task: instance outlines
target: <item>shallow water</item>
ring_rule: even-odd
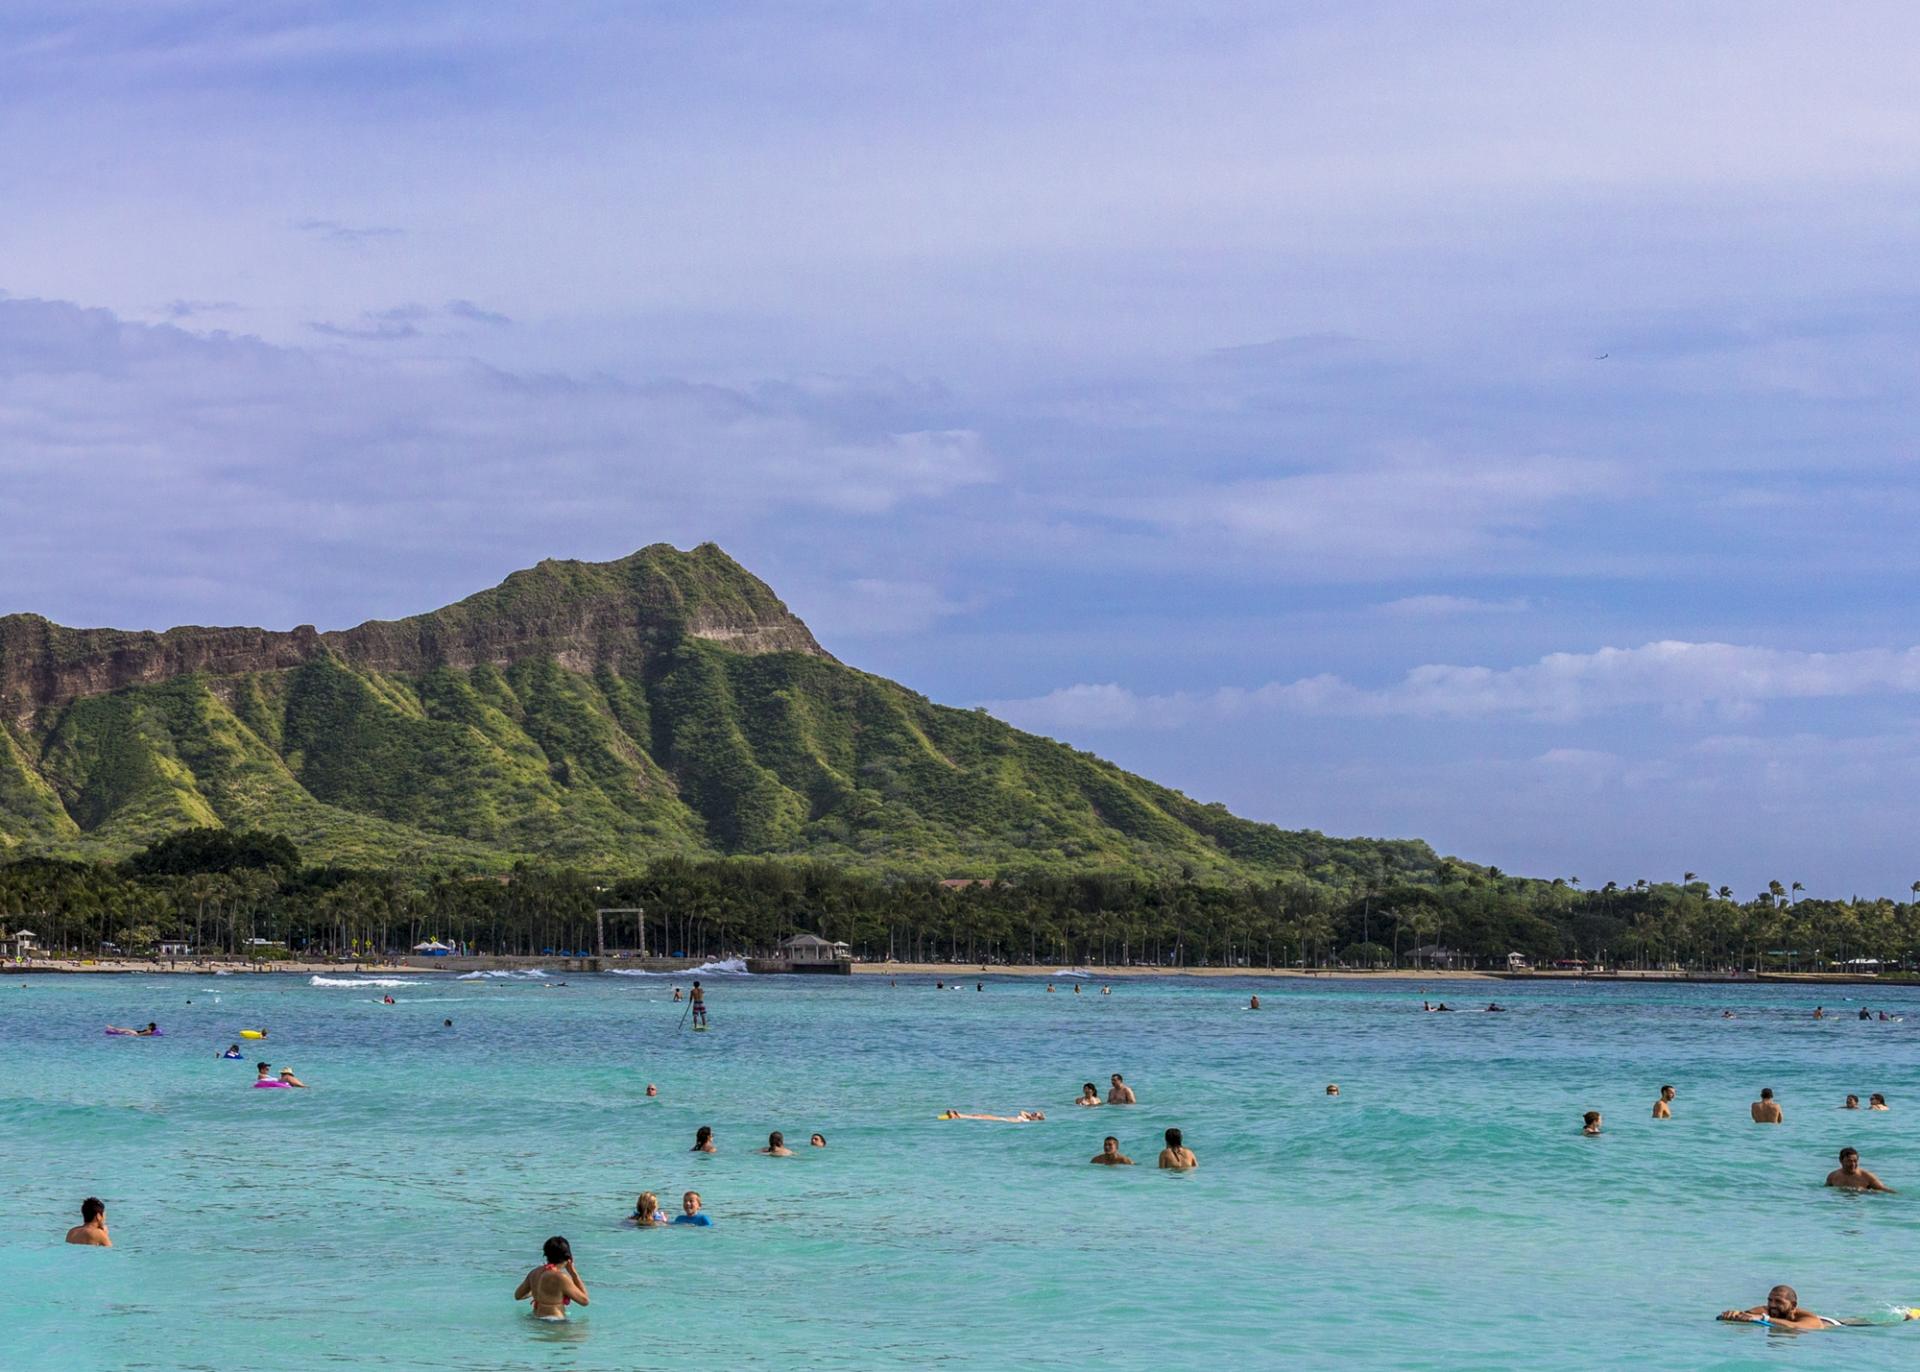
[[[1712,1314],[1787,1280],[1821,1313],[1857,1315],[1920,1300],[1920,991],[1824,988],[1829,1020],[1809,1019],[1814,993],[1796,988],[1261,983],[1196,979],[1116,982],[1111,996],[988,977],[985,991],[935,992],[930,979],[723,978],[711,982],[712,1033],[688,1032],[664,982],[618,976],[313,987],[305,977],[39,977],[0,984],[0,1268],[15,1299],[0,1329],[0,1367],[39,1368],[850,1368],[1521,1368],[1886,1367],[1920,1360],[1920,1325],[1795,1336],[1714,1324]],[[566,1326],[536,1324],[509,1297],[551,1233],[570,1237],[593,1304]],[[643,1187],[674,1209],[689,1186],[702,1191],[715,1228],[639,1233],[619,1225]],[[1844,1143],[1905,1196],[1847,1196],[1819,1186]],[[59,1244],[87,1193],[108,1199],[112,1253]],[[1074,1109],[1078,1085],[1120,1070],[1140,1093],[1137,1108]],[[1151,1169],[1164,1127],[1180,1125],[1203,1165],[1190,1177]],[[937,1121],[946,1108],[1046,1111],[1042,1125]],[[294,1066],[311,1091],[252,1091],[254,1059]],[[1418,1013],[1435,988],[1455,1005],[1496,994],[1508,1015]],[[1746,1106],[1764,1084],[1784,1101],[1784,1128],[1753,1127]],[[1109,1170],[1086,1164],[1108,1131],[1144,1166]],[[271,1030],[239,1063],[215,1058],[244,1026]],[[1888,1115],[1838,1111],[1848,1090],[1891,1098]],[[160,1040],[109,1039],[102,1024],[163,1024]],[[1672,1122],[1647,1118],[1660,1082],[1680,1088]],[[1907,1016],[1900,1024],[1849,1019],[1861,1001]],[[698,1124],[715,1126],[718,1156],[686,1152]],[[801,1156],[754,1156],[775,1127]],[[1604,1138],[1578,1136],[1585,1108],[1606,1112]]]

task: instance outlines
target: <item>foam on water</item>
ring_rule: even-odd
[[[707,962],[693,968],[668,972],[621,969],[608,969],[612,975],[627,977],[674,978],[683,979],[699,977],[738,976],[744,977],[751,975],[743,959],[736,958]]]
[[[543,969],[522,969],[520,970],[495,970],[475,971],[459,975],[456,980],[465,981],[488,980],[534,980],[548,978],[553,974]]]
[[[428,984],[421,980],[411,979],[370,977],[352,978],[332,978],[316,974],[311,977],[308,984],[314,987],[357,988],[388,988]]]

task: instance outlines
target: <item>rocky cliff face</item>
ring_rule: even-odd
[[[0,617],[0,716],[24,728],[35,716],[85,698],[202,673],[219,676],[288,670],[326,656],[376,671],[415,672],[438,668],[509,667],[524,661],[552,659],[575,671],[637,668],[684,637],[705,640],[745,655],[792,652],[831,660],[805,625],[766,585],[709,543],[686,553],[658,544],[610,564],[550,561],[514,574],[499,586],[438,611],[397,621],[370,621],[351,629],[320,634],[310,625],[287,631],[189,626],[160,632],[65,628],[31,613]]]

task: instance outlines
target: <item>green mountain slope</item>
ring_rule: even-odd
[[[1294,872],[1337,880],[1431,872],[1436,856],[1418,841],[1335,840],[1246,821],[976,711],[955,710],[835,661],[768,588],[714,546],[684,552],[657,545],[614,563],[545,562],[440,612],[333,633],[184,628],[160,634],[66,629],[30,615],[0,617],[0,852],[119,857],[172,830],[205,824],[286,832],[311,859],[355,863],[433,860],[486,870],[527,856],[617,874],[667,854],[809,855],[872,871],[974,876],[1036,867],[1259,878]]]

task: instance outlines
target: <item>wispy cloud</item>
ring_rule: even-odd
[[[329,243],[345,246],[358,246],[377,240],[398,238],[404,236],[404,230],[398,227],[377,225],[352,225],[329,219],[305,219],[295,223],[294,227],[299,231]]]
[[[1529,598],[1486,599],[1447,594],[1423,594],[1404,597],[1379,604],[1374,608],[1382,614],[1411,618],[1439,618],[1471,615],[1520,613],[1532,608]]]

